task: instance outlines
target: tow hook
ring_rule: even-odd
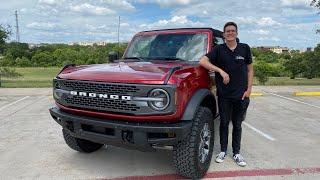
[[[133,143],[134,143],[133,136],[133,132],[131,131],[127,131],[123,130],[122,133],[122,139],[124,142]]]

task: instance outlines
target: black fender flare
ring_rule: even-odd
[[[215,101],[211,103],[214,103],[214,107],[210,107],[211,110],[214,110],[215,114],[212,115],[215,117],[217,116],[217,110],[211,108],[216,108],[216,99],[213,93],[208,89],[198,89],[193,95],[189,101],[186,107],[183,115],[181,119],[182,120],[187,121],[192,120],[198,108],[201,104],[205,98],[209,96],[211,100]]]

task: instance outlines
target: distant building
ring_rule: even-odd
[[[300,49],[300,53],[308,52],[312,52],[314,49],[312,47],[308,47],[305,49]]]
[[[93,45],[103,46],[107,45],[107,42],[102,41],[100,42],[78,42],[68,43],[68,45],[73,45],[88,46],[95,46]]]
[[[310,47],[307,47],[306,52],[310,52],[314,50]]]
[[[39,47],[43,44],[30,43],[28,43],[29,50],[30,49]]]
[[[285,47],[275,46],[258,46],[260,47],[255,47],[258,49],[264,51],[271,51],[278,54],[284,53],[288,53],[289,52],[289,48]]]

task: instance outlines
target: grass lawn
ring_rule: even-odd
[[[20,88],[24,87],[25,88],[29,88],[52,87],[52,80],[62,68],[58,67],[29,67],[27,68],[15,68],[16,72],[17,72],[22,75],[22,77],[16,78],[2,78],[1,81],[1,87],[10,88]]]
[[[1,87],[8,88],[29,88],[52,87],[52,80],[61,69],[61,67],[47,67],[49,68],[41,67],[31,67],[29,68],[15,68],[16,72],[21,73],[22,77],[11,79],[13,78],[2,78],[1,81]],[[320,85],[320,78],[309,79],[301,78],[291,79],[288,77],[270,77],[268,81],[265,85],[280,85],[278,86],[285,85]],[[254,80],[254,85],[259,85],[257,80]]]
[[[308,78],[299,78],[291,79],[288,77],[269,77],[269,79],[266,83],[265,85],[268,86],[287,86],[285,85],[291,86],[296,85],[294,86],[301,85],[320,85],[320,78],[306,79]],[[256,79],[254,81],[254,85],[260,85]]]

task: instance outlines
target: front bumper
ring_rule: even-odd
[[[90,140],[94,142],[122,147],[129,149],[137,149],[143,151],[154,151],[153,146],[158,146],[173,145],[185,138],[190,131],[192,123],[191,121],[181,121],[177,123],[145,123],[127,122],[116,120],[108,120],[100,118],[81,116],[65,112],[56,107],[52,107],[49,111],[54,120],[58,123],[73,136],[82,139]]]

